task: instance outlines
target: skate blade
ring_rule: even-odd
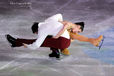
[[[100,43],[98,47],[99,49],[100,50],[103,44],[105,37],[104,35],[103,38]]]

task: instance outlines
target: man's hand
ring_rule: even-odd
[[[23,43],[24,48],[27,48],[27,44]]]
[[[69,25],[68,26],[67,22],[62,21],[58,21],[61,22],[63,24],[63,28],[59,31],[57,35],[52,38],[58,39],[56,38],[58,38],[63,34],[66,29],[67,31],[67,29]]]
[[[65,21],[58,21],[63,24],[65,29],[67,29],[69,26],[71,22]]]

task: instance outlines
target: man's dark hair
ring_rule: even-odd
[[[83,33],[84,27],[84,22],[78,22],[74,24],[81,26],[80,28]]]
[[[34,22],[34,23],[31,28],[33,33],[38,32],[38,26],[39,22]]]

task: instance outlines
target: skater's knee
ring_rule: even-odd
[[[61,43],[60,45],[59,45],[61,49],[64,49],[68,47],[68,45],[62,42]]]
[[[62,49],[68,48],[70,44],[70,40],[63,38],[61,38],[59,44],[60,42],[59,47]]]

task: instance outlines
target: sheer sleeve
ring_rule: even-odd
[[[54,15],[46,19],[45,21],[49,21],[53,20],[58,21],[63,21],[63,19],[62,14],[58,14]]]

